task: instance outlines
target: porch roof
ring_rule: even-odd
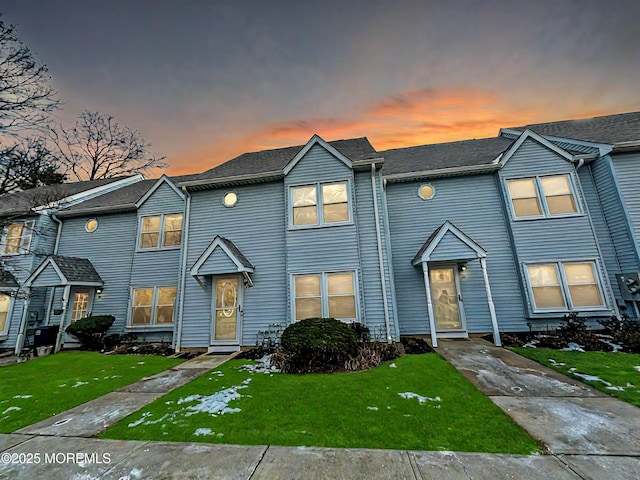
[[[419,250],[411,262],[414,266],[427,261],[464,260],[480,258],[486,257],[486,251],[476,242],[469,236],[449,221],[445,221],[442,225],[437,228],[429,237]]]
[[[222,236],[216,235],[211,243],[200,256],[191,268],[190,272],[192,276],[197,276],[236,273],[253,273],[255,267],[232,241]]]
[[[96,286],[103,286],[104,282],[88,258],[81,258],[52,255],[47,257],[34,271],[24,283],[30,287],[44,287],[73,285]]]

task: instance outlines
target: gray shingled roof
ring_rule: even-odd
[[[512,144],[513,140],[502,137],[495,137],[483,139],[461,141],[394,149],[380,152],[381,156],[385,159],[382,171],[383,175],[390,175],[434,170],[457,167],[484,165],[489,165]]]
[[[5,270],[0,265],[0,290],[4,288],[17,288],[19,285],[14,276],[9,272]]]
[[[98,213],[102,211],[117,211],[121,210],[134,209],[136,204],[159,179],[146,179],[104,194],[70,207],[59,212],[59,216],[63,217],[83,214]],[[168,177],[174,183],[189,180],[198,175],[183,175],[183,176]]]
[[[235,244],[230,240],[224,237],[219,236],[220,240],[226,245],[238,260],[242,263],[245,268],[254,269],[254,265],[249,261]],[[214,240],[215,242],[215,237]]]
[[[53,255],[49,257],[58,267],[70,284],[77,282],[90,282],[103,283],[102,279],[90,261],[85,258],[70,257]]]
[[[249,175],[257,175],[265,173],[282,171],[286,166],[305,145],[298,145],[289,147],[245,153],[209,170],[195,176],[191,180],[198,180],[221,179]],[[375,150],[366,137],[357,138],[327,142],[345,156],[353,161],[365,159],[377,154]]]
[[[43,205],[95,188],[106,185],[113,182],[121,180],[128,177],[116,177],[118,178],[103,179],[87,181],[67,183],[47,186],[31,189],[25,191],[7,194],[0,196],[0,216],[4,216],[31,212],[32,208]]]
[[[533,124],[517,127],[510,127],[509,129],[521,131],[528,129],[542,135],[554,136],[598,143],[613,144],[621,142],[636,141],[640,140],[640,112],[631,112],[627,113],[582,119]]]

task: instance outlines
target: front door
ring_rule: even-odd
[[[239,337],[238,333],[240,305],[240,290],[241,284],[237,276],[231,276],[227,277],[214,277],[213,300],[214,309],[213,314],[212,339],[212,344],[239,344]]]
[[[69,304],[67,308],[67,319],[64,325],[69,325],[88,315],[92,306],[93,298],[93,289],[88,288],[72,287],[70,294]],[[77,343],[78,341],[76,337],[64,333],[63,338],[64,343],[68,344]]]
[[[443,267],[430,268],[430,276],[431,290],[434,308],[437,332],[460,332],[465,330],[464,321],[464,315],[459,292],[459,285],[456,266],[441,266]]]

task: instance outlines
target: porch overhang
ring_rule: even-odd
[[[19,288],[19,284],[15,277],[14,277],[12,273],[6,270],[0,266],[0,292],[5,291],[5,292],[9,291],[11,292],[15,291]]]
[[[70,257],[53,255],[47,257],[34,271],[25,282],[25,286],[34,288],[41,287],[78,286],[104,287],[104,282],[90,261],[84,258]]]
[[[492,326],[494,342],[497,346],[501,346],[499,331],[486,265],[487,251],[451,222],[446,221],[435,230],[426,241],[412,260],[412,265],[422,267],[427,303],[432,343],[434,347],[438,346],[436,322],[431,289],[428,263],[442,261],[462,261],[479,260],[482,272]]]
[[[203,288],[206,289],[202,277],[213,275],[221,275],[233,273],[241,273],[249,286],[253,285],[251,275],[254,271],[255,267],[232,241],[222,236],[216,235],[211,243],[200,256],[191,268],[190,273]]]

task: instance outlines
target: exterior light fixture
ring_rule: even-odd
[[[466,272],[467,270],[467,266],[465,264],[461,264],[458,269],[459,269],[459,272]]]
[[[101,295],[103,292],[103,287],[97,287],[96,290],[96,294]]]

